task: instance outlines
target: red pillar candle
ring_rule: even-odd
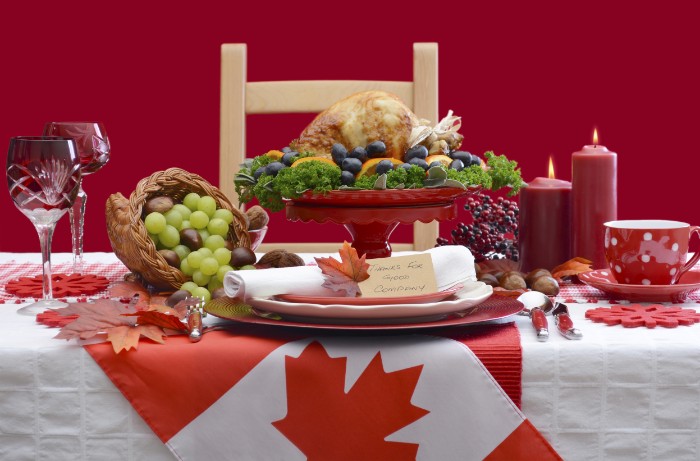
[[[550,157],[549,178],[538,177],[528,183],[527,187],[521,189],[519,203],[519,249],[521,264],[521,270],[525,272],[538,268],[544,268],[549,270],[571,258],[571,198],[572,184],[567,181],[555,179],[553,165]]]
[[[572,252],[574,256],[592,260],[594,269],[607,268],[604,249],[604,222],[617,220],[617,154],[608,150],[605,146],[598,145],[597,133],[594,129],[593,145],[585,145],[581,151],[572,154],[572,223],[573,241]]]

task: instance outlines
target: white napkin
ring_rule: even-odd
[[[266,297],[281,294],[291,294],[309,296],[339,296],[338,292],[322,287],[324,277],[321,270],[316,266],[301,266],[297,267],[234,271],[227,273],[224,279],[224,288],[227,296],[248,299],[254,297]],[[453,245],[431,248],[425,252],[431,255],[436,276],[437,288],[441,291],[463,282],[476,281],[474,259],[471,253],[466,247]]]

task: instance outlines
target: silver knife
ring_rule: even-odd
[[[576,328],[575,328],[572,320],[569,314],[568,308],[565,304],[557,302],[552,312],[557,329],[561,335],[570,340],[578,340],[582,339],[582,333]]]

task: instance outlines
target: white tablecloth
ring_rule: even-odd
[[[515,318],[521,333],[523,352],[522,410],[565,460],[700,460],[700,325],[670,329],[628,329],[597,324],[584,319],[584,311],[602,304],[569,304],[573,320],[585,335],[582,341],[567,341],[552,330],[548,343],[537,343],[531,323],[524,317]],[[0,306],[0,460],[173,460],[172,456],[80,345],[52,339],[57,330],[36,325],[33,318],[14,314],[19,305],[9,303]],[[38,261],[38,255],[0,253],[0,263],[15,259],[19,261]],[[89,261],[114,262],[113,254],[87,254]],[[67,254],[55,254],[54,261],[66,260]],[[683,306],[696,309],[698,303]]]

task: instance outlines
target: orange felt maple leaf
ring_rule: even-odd
[[[386,437],[426,415],[429,411],[411,404],[411,399],[422,370],[423,365],[385,373],[380,352],[375,356],[349,391],[345,393],[346,358],[331,358],[318,342],[312,342],[298,358],[285,357],[287,395],[287,416],[271,424],[276,428],[305,454],[310,461],[332,459],[336,460],[377,459],[403,460],[416,458],[418,444],[385,441]],[[322,368],[324,373],[310,372]]]
[[[581,257],[576,257],[556,267],[551,271],[552,277],[560,281],[565,277],[577,275],[581,273],[592,271],[592,261],[586,259]]]
[[[56,313],[65,316],[78,316],[77,319],[63,326],[55,338],[60,339],[89,339],[101,334],[106,334],[106,340],[112,343],[114,351],[118,353],[123,350],[137,349],[140,337],[144,336],[158,343],[163,343],[164,334],[163,327],[180,331],[187,330],[187,326],[175,316],[154,310],[148,311],[141,310],[134,304],[126,305],[118,301],[106,299],[99,299],[93,302],[85,303],[70,303],[68,307],[55,309]]]
[[[320,257],[314,258],[325,277],[325,282],[321,285],[334,291],[345,291],[346,296],[352,297],[360,295],[360,291],[358,283],[369,278],[368,270],[370,265],[365,262],[365,255],[359,257],[355,248],[353,248],[346,240],[339,252],[341,262],[332,257]]]
[[[133,281],[119,281],[112,284],[109,289],[109,296],[113,298],[129,299],[132,303],[136,298],[135,307],[138,309],[146,309],[151,301],[151,295],[143,285]]]

